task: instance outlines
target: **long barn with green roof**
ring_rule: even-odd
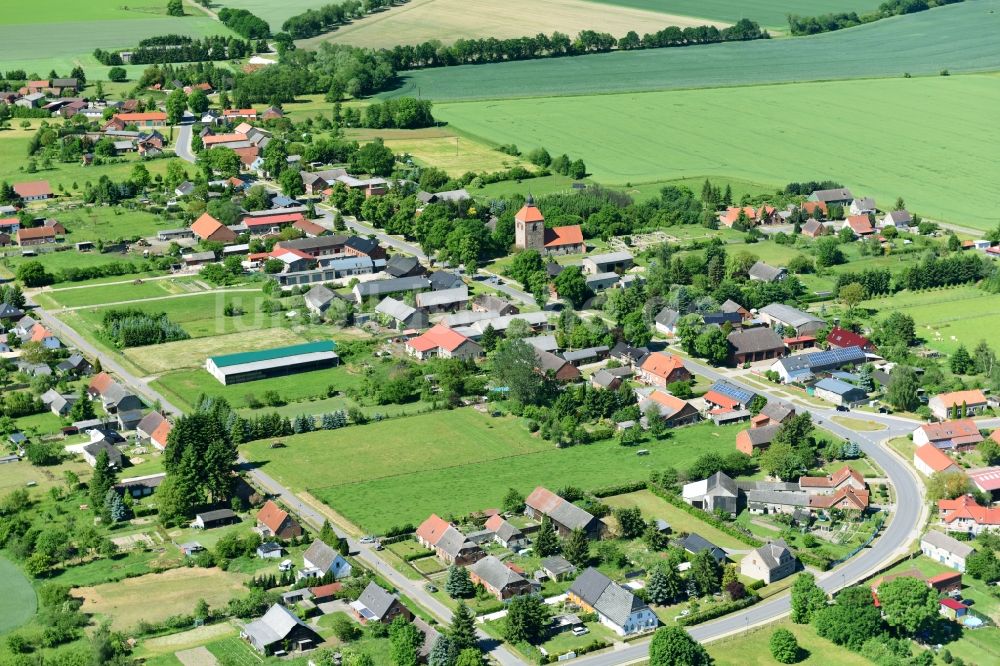
[[[298,345],[211,357],[206,360],[206,370],[225,385],[248,382],[266,378],[289,375],[308,371],[333,367],[339,363],[339,357],[335,352],[336,344],[332,341],[317,341]]]

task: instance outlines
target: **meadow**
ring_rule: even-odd
[[[123,283],[107,285],[78,287],[69,286],[44,292],[48,299],[65,308],[75,308],[142,299],[153,299],[178,294],[188,293],[202,289],[201,285],[191,280],[158,280],[144,281],[140,284],[136,284],[127,276],[122,276],[118,279]]]
[[[0,576],[5,582],[5,592],[0,599],[0,636],[23,624],[34,615],[37,603],[35,592],[31,583],[14,563],[0,556]]]
[[[916,324],[916,333],[930,347],[949,354],[955,351],[961,343],[970,350],[982,339],[995,343],[996,337],[995,331],[1000,330],[1000,295],[992,295],[973,286],[963,286],[916,292],[901,292],[884,298],[865,301],[860,306],[881,318],[884,313],[898,311],[912,316]]]
[[[761,26],[787,30],[786,14],[793,13],[803,16],[814,16],[834,12],[856,11],[860,12],[878,7],[878,0],[798,0],[792,5],[786,0],[592,0],[605,5],[667,12],[680,15],[734,23],[740,19],[745,18],[758,22]]]
[[[667,521],[674,533],[697,533],[720,547],[741,550],[746,550],[746,544],[714,527],[702,520],[676,507],[647,490],[608,497],[602,501],[614,508],[640,508],[645,519],[662,519]]]
[[[609,441],[560,449],[528,432],[522,422],[507,418],[492,418],[469,408],[390,420],[340,431],[303,435],[283,439],[288,449],[270,450],[267,440],[243,446],[242,453],[249,459],[262,464],[263,470],[297,491],[305,489],[366,530],[379,531],[404,522],[418,523],[433,511],[443,515],[462,515],[498,505],[509,486],[527,494],[538,484],[558,488],[569,484],[588,489],[629,481],[644,481],[652,470],[668,466],[685,467],[703,453],[711,451],[723,453],[732,450],[738,428],[719,428],[706,424],[676,430],[670,439],[642,445],[650,450],[650,455],[637,457],[634,450]]]
[[[769,644],[770,638],[775,629],[782,628],[789,630],[795,635],[801,649],[802,660],[795,663],[806,666],[821,666],[834,663],[840,666],[869,666],[872,662],[858,654],[819,637],[810,625],[793,624],[788,618],[778,622],[744,632],[707,644],[706,648],[718,666],[770,666],[777,663],[771,655]]]
[[[482,99],[592,94],[879,77],[938,74],[943,68],[955,72],[988,71],[1000,69],[1000,47],[995,36],[1000,30],[1000,0],[978,0],[880,21],[859,27],[807,37],[648,50],[421,70],[401,73],[402,85],[382,96],[420,96],[431,100]],[[916,108],[892,103],[879,105],[874,100],[892,97],[863,97],[852,93],[851,99],[872,99],[870,107],[883,106],[902,114],[913,108],[925,109],[925,99]],[[813,100],[819,106],[831,97],[824,94]],[[624,113],[613,124],[621,124]]]
[[[592,178],[608,185],[706,174],[777,183],[813,178],[831,178],[884,204],[904,195],[910,209],[928,217],[982,229],[993,229],[1000,196],[991,185],[996,179],[998,138],[981,131],[982,122],[1000,103],[1000,88],[993,74],[946,77],[871,80],[576,97],[560,97],[436,104],[435,115],[469,134],[497,144],[516,142],[522,151],[543,145],[552,153],[564,152],[584,160]],[[893,99],[893,104],[858,104],[858,99]],[[900,122],[900,109],[923,109]]]
[[[519,158],[498,151],[482,143],[457,134],[452,131],[435,128],[427,131],[417,130],[412,134],[400,136],[402,131],[396,133],[399,138],[385,136],[385,145],[398,154],[409,154],[418,165],[440,168],[451,176],[456,177],[470,171],[479,173],[501,171],[518,165],[534,171],[534,166]]]
[[[490,0],[412,0],[406,4],[367,16],[326,35],[299,42],[302,47],[313,47],[322,40],[373,48],[390,48],[398,44],[418,44],[432,39],[447,43],[462,39],[489,37],[501,39],[558,31],[575,37],[582,30],[599,30],[620,37],[632,30],[642,34],[671,26],[687,27],[711,22],[702,19],[622,6],[605,5],[584,0],[545,0],[541,3],[531,0],[509,0],[501,4]],[[726,25],[721,21],[710,21],[721,25]]]

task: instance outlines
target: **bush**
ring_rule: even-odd
[[[790,664],[795,663],[801,659],[801,652],[794,634],[786,629],[781,628],[774,631],[769,642],[770,651],[775,660],[783,664]]]

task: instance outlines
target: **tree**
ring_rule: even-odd
[[[454,666],[482,666],[483,661],[481,652],[475,648],[467,648],[460,652]]]
[[[630,342],[633,346],[642,347],[647,345],[651,339],[652,335],[649,327],[645,320],[641,311],[637,310],[625,316],[623,323],[623,328],[622,332],[625,339]]]
[[[514,488],[509,488],[504,498],[502,506],[505,513],[519,513],[523,511],[525,506],[524,502],[525,498],[521,493]]]
[[[522,404],[541,405],[549,393],[546,379],[535,371],[536,359],[534,348],[522,339],[508,338],[499,343],[490,357],[491,375],[496,386],[506,387],[510,398]]]
[[[389,629],[390,651],[394,666],[418,666],[418,652],[423,643],[423,633],[403,616],[398,616],[391,624]]]
[[[719,591],[722,573],[722,567],[709,550],[703,550],[692,558],[689,579],[694,582],[699,594],[703,596]]]
[[[581,529],[575,529],[570,534],[568,538],[563,541],[562,548],[564,557],[576,566],[582,568],[587,566],[590,558],[589,543],[585,532]]]
[[[446,583],[446,590],[449,596],[454,599],[464,599],[471,598],[475,593],[475,588],[471,580],[468,570],[464,567],[451,565],[448,570],[448,575]]]
[[[464,601],[459,601],[457,608],[453,614],[452,621],[447,634],[455,646],[455,649],[461,653],[467,649],[475,649],[478,654],[478,649],[475,625],[475,617]]]
[[[128,517],[128,513],[121,495],[114,488],[110,488],[105,495],[104,508],[104,515],[108,516],[110,521],[115,523],[123,521]]]
[[[542,519],[540,526],[534,541],[534,550],[539,556],[544,557],[556,554],[559,550],[559,544],[550,518],[546,514]]]
[[[70,409],[69,416],[72,421],[75,422],[93,419],[96,415],[93,404],[88,393],[86,385],[81,385],[77,398]]]
[[[772,443],[759,458],[760,467],[772,475],[784,480],[796,478],[802,473],[802,460],[798,453],[789,443]]]
[[[703,646],[693,640],[689,634],[681,627],[664,627],[657,630],[649,646],[649,666],[709,666],[714,662]]]
[[[169,125],[176,125],[181,122],[188,105],[187,95],[180,89],[176,89],[167,97],[166,104],[167,121]]]
[[[816,260],[817,265],[821,267],[828,267],[844,263],[845,259],[844,255],[839,246],[839,239],[831,237],[822,237],[817,240],[815,244]]]
[[[118,66],[109,69],[108,75],[108,79],[113,82],[125,82],[127,79],[127,71],[125,68]]]
[[[209,107],[209,100],[205,91],[199,88],[195,88],[188,96],[188,108],[195,114],[200,115],[205,113]]]
[[[956,374],[963,375],[972,373],[975,369],[975,365],[971,356],[964,345],[960,345],[950,358],[949,364],[951,371]]]
[[[855,586],[843,590],[836,596],[834,605],[826,606],[815,613],[812,623],[820,636],[829,640],[838,645],[845,646],[856,651],[869,639],[884,633],[885,628],[880,609],[873,605],[870,587],[865,586]]]
[[[16,275],[17,280],[24,286],[31,288],[46,286],[54,283],[54,277],[48,272],[40,261],[32,260],[22,264],[17,268]]]
[[[865,299],[866,295],[865,288],[860,283],[852,282],[841,287],[838,291],[838,296],[841,301],[847,308],[849,312],[853,312],[856,306]]]
[[[330,626],[335,636],[342,642],[348,642],[356,639],[360,634],[357,624],[345,614],[337,613],[333,619]]]
[[[195,605],[193,614],[196,619],[205,620],[210,617],[210,611],[209,606],[206,600],[202,598],[199,598]]]
[[[169,16],[180,17],[185,15],[184,12],[182,0],[167,0],[167,13]]]
[[[990,378],[996,365],[996,356],[985,340],[981,340],[977,345],[973,351],[973,360],[976,373],[985,375]]]
[[[649,600],[658,605],[669,605],[679,598],[683,590],[683,584],[679,575],[671,565],[655,567],[648,581],[646,589],[649,596]]]
[[[799,646],[793,633],[787,629],[779,628],[772,635],[769,642],[770,651],[775,660],[783,664],[790,664],[798,662],[801,659]]]
[[[725,333],[720,327],[711,327],[699,334],[695,341],[695,351],[697,355],[707,360],[714,365],[721,365],[725,363],[729,355],[729,344]]]
[[[561,271],[554,279],[554,284],[559,297],[568,301],[577,309],[581,307],[590,295],[590,290],[579,266],[568,266]]]
[[[938,616],[938,603],[937,592],[924,581],[909,577],[901,577],[878,585],[878,596],[884,619],[890,626],[905,632],[911,636],[928,628]]]
[[[808,624],[816,613],[826,605],[827,595],[816,583],[814,575],[804,571],[795,581],[791,590],[791,620],[798,624]]]
[[[282,188],[283,193],[287,196],[293,198],[300,196],[305,193],[304,185],[300,173],[292,169],[285,169],[277,179]]]
[[[98,454],[95,461],[94,472],[88,484],[89,497],[91,505],[96,511],[101,511],[104,507],[105,499],[107,495],[108,491],[112,489],[116,481],[116,475],[114,470],[110,464],[110,459],[107,451],[102,449]]]
[[[540,596],[532,594],[515,596],[508,602],[507,614],[504,620],[503,631],[504,639],[512,643],[525,642],[533,644],[540,642],[544,638],[550,617],[549,608]]]
[[[615,518],[617,519],[622,537],[626,539],[634,539],[640,537],[646,528],[646,524],[642,517],[641,511],[636,507],[629,508],[628,507],[619,508],[614,511]]]
[[[997,465],[1000,461],[1000,443],[991,437],[985,439],[976,447],[985,464],[989,466]]]
[[[440,634],[434,643],[428,656],[428,666],[454,666],[458,656],[458,652],[452,640],[445,634]]]
[[[987,583],[992,583],[1000,579],[1000,564],[992,548],[986,547],[975,551],[966,558],[966,572],[974,578],[981,580]]]
[[[916,343],[916,329],[914,320],[911,316],[895,310],[873,328],[873,340],[880,346],[896,346],[909,347]]]
[[[904,411],[912,411],[918,408],[920,404],[918,395],[919,383],[916,373],[910,367],[898,365],[891,371],[889,384],[886,393],[886,401],[897,410]]]
[[[237,459],[236,443],[232,439],[232,430],[222,423],[232,412],[228,404],[222,400],[204,402],[207,408],[179,418],[170,433],[166,452],[164,456],[164,466],[169,478],[173,477],[173,507],[181,513],[173,518],[191,514],[196,505],[208,501],[217,502],[230,500],[234,481],[232,471]],[[162,517],[163,498],[159,497]]]
[[[350,162],[352,170],[379,176],[390,176],[396,159],[392,150],[385,146],[381,138],[376,139],[364,145],[355,153]]]

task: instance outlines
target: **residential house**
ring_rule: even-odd
[[[349,255],[358,256],[364,256],[373,259],[385,259],[386,255],[385,249],[381,247],[376,239],[357,236],[349,236],[344,244],[344,252]]]
[[[115,484],[115,489],[123,492],[128,492],[133,498],[137,499],[151,495],[162,483],[166,476],[165,471],[160,473],[123,479]]]
[[[303,554],[303,569],[297,573],[297,579],[306,578],[318,578],[330,574],[337,580],[351,576],[353,566],[338,552],[317,538]]]
[[[962,590],[962,572],[954,571],[956,572],[945,572],[931,577],[927,579],[927,585],[936,591],[939,595],[944,594],[949,595]]]
[[[566,351],[562,355],[565,360],[577,367],[598,362],[607,358],[610,351],[609,347],[602,345]]]
[[[258,236],[265,236],[279,233],[286,228],[305,219],[301,212],[292,212],[284,211],[275,213],[264,210],[264,212],[252,213],[244,217],[242,221],[251,235]]]
[[[856,237],[865,238],[874,234],[875,230],[868,216],[866,215],[849,215],[843,224],[842,229],[850,228]]]
[[[761,547],[752,551],[741,560],[741,575],[758,580],[762,580],[767,584],[780,580],[794,573],[797,565],[796,559],[782,539],[778,539],[767,543]]]
[[[985,411],[988,407],[988,403],[984,393],[979,389],[974,389],[940,394],[931,398],[928,405],[933,415],[942,421],[954,415],[956,418],[976,415]],[[957,410],[958,414],[954,414]]]
[[[395,595],[390,593],[376,583],[371,581],[356,601],[349,604],[362,625],[371,622],[377,622],[390,625],[396,617],[400,616],[412,621],[413,615],[400,601]]]
[[[375,308],[376,314],[381,315],[384,321],[398,330],[417,329],[425,328],[430,324],[425,310],[414,308],[403,302],[387,296]]]
[[[752,420],[753,427],[760,427],[765,425],[778,424],[782,424],[796,414],[795,409],[791,404],[778,401],[769,401],[758,413]]]
[[[536,371],[551,378],[561,382],[565,382],[578,380],[582,375],[578,368],[564,358],[550,352],[535,347],[536,367]]]
[[[521,548],[527,545],[528,541],[524,534],[517,528],[499,514],[495,514],[486,521],[484,528],[493,534],[493,540],[503,546],[504,548],[513,549]]]
[[[454,311],[466,305],[469,299],[468,287],[463,283],[460,287],[435,291],[421,292],[416,295],[416,304],[418,308],[425,309],[430,313],[447,312]]]
[[[661,352],[654,352],[646,356],[639,368],[638,379],[652,386],[666,388],[669,384],[680,381],[687,381],[691,379],[691,374],[684,365],[683,360],[678,356]]]
[[[272,536],[284,539],[289,539],[301,536],[303,532],[302,528],[288,512],[280,508],[272,500],[268,500],[258,512],[257,517],[257,527],[263,538]]]
[[[515,571],[509,566],[495,556],[489,555],[472,564],[467,568],[473,584],[481,584],[488,592],[499,600],[505,600],[520,595],[532,593],[532,583]]]
[[[167,113],[158,111],[135,113],[118,113],[113,118],[122,123],[123,127],[129,125],[134,125],[138,127],[164,127],[167,123]]]
[[[823,235],[826,231],[826,227],[816,219],[810,218],[800,226],[800,233],[805,236],[811,238],[817,238]]]
[[[632,266],[634,262],[634,258],[631,253],[624,251],[619,251],[603,254],[594,255],[584,258],[582,261],[583,270],[585,274],[594,275],[605,273],[618,273],[623,272]]]
[[[611,349],[610,354],[611,358],[617,360],[623,364],[635,369],[639,368],[649,353],[648,349],[644,347],[633,347],[623,342],[619,342]]]
[[[961,469],[955,462],[942,451],[929,442],[916,448],[913,457],[913,463],[917,470],[929,477],[936,473],[945,472],[957,472]]]
[[[776,423],[752,427],[737,434],[736,439],[736,449],[747,455],[753,455],[755,451],[762,451],[767,449],[770,445],[781,426]]]
[[[427,276],[432,290],[437,291],[446,291],[458,289],[465,286],[465,283],[460,276],[452,272],[440,270],[431,273]]]
[[[79,377],[90,374],[92,367],[89,361],[79,353],[75,353],[59,363],[56,368],[59,372]],[[1,311],[3,306],[0,306]]]
[[[971,535],[976,535],[986,530],[996,530],[1000,525],[1000,508],[991,508],[980,506],[972,495],[964,495],[951,501],[947,499],[938,500],[938,511],[944,527],[949,531],[956,531],[965,532]]]
[[[973,450],[978,443],[984,440],[975,421],[970,418],[924,424],[914,430],[912,437],[915,445],[920,446],[930,443],[939,449],[944,449],[962,452]]]
[[[772,303],[760,309],[759,316],[766,324],[772,328],[786,327],[794,330],[797,335],[814,333],[824,327],[826,323],[823,319],[784,304]]]
[[[729,207],[724,211],[719,213],[719,222],[729,228],[733,228],[742,217],[744,226],[754,226],[764,224],[768,225],[777,223],[780,219],[779,215],[774,207],[769,205],[763,205],[758,209],[751,206],[737,207]]]
[[[780,281],[786,278],[788,274],[786,269],[782,267],[774,267],[762,261],[757,261],[748,271],[749,279],[764,282],[771,283]]]
[[[292,224],[292,228],[302,232],[306,238],[316,238],[330,233],[327,229],[309,220],[303,219],[297,221]]]
[[[476,562],[485,555],[480,547],[469,539],[450,523],[433,513],[416,529],[416,538],[419,543],[429,549],[433,550],[438,558],[447,564],[453,564],[463,566]]]
[[[317,315],[322,316],[336,298],[337,294],[322,284],[319,284],[312,287],[304,296],[305,305],[307,309]]]
[[[166,449],[168,444],[168,438],[173,426],[171,422],[165,419],[150,435],[150,442],[161,451]]]
[[[20,199],[26,202],[45,200],[53,198],[54,195],[48,180],[40,180],[13,184],[13,189]]]
[[[601,624],[613,630],[620,636],[627,636],[654,631],[659,623],[658,618],[643,600],[637,597],[628,589],[616,583],[598,570],[591,567],[584,570],[574,581],[567,593],[569,600],[590,612],[596,613]]]
[[[601,539],[605,531],[605,526],[601,521],[583,509],[569,502],[543,487],[537,486],[525,500],[525,514],[538,520],[545,516],[549,517],[555,530],[560,536],[565,537],[575,530],[580,528],[590,539]]]
[[[816,374],[832,372],[845,367],[851,367],[863,364],[867,361],[867,354],[859,347],[849,347],[847,348],[812,352],[785,357],[775,362],[770,369],[777,372],[783,383],[803,382],[811,378]]]
[[[577,570],[575,566],[563,557],[559,555],[555,555],[543,558],[540,562],[541,571],[551,580],[556,581],[560,581],[575,575]]]
[[[385,270],[386,274],[392,277],[397,278],[416,276],[421,276],[425,274],[425,270],[417,258],[411,256],[399,254],[394,254],[387,262]]]
[[[844,488],[853,488],[857,490],[864,490],[866,486],[863,475],[846,465],[833,473],[820,477],[801,476],[799,480],[799,486],[801,490],[816,494],[832,495]]]
[[[277,652],[300,652],[314,648],[325,640],[289,610],[279,604],[275,604],[260,618],[246,624],[241,632],[241,637],[261,654],[267,656]]]
[[[911,214],[907,210],[888,211],[879,222],[882,228],[893,226],[899,231],[908,231],[913,221]]]
[[[191,231],[200,239],[207,242],[218,242],[224,244],[229,244],[234,243],[237,239],[237,234],[233,231],[224,225],[210,214],[206,212],[201,215],[190,227]]]
[[[637,388],[636,393],[640,410],[646,420],[653,418],[660,418],[670,427],[676,427],[693,424],[700,420],[700,414],[696,408],[688,402],[662,390],[651,388]]]
[[[119,410],[116,415],[119,429],[121,432],[132,430],[140,423],[143,417],[143,411],[140,409],[136,409],[132,410]]]
[[[482,294],[473,298],[472,305],[473,312],[486,312],[495,313],[501,316],[506,316],[520,313],[520,309],[509,301],[500,297],[490,294]]]
[[[283,546],[276,542],[271,541],[261,543],[256,549],[256,556],[260,559],[277,559],[282,557],[286,552]]]
[[[750,311],[745,308],[738,303],[728,298],[720,307],[720,311],[727,313],[738,313],[743,320],[749,319],[751,315]]]
[[[734,480],[723,472],[719,472],[705,479],[685,484],[682,489],[682,498],[686,503],[710,513],[721,511],[728,514],[738,514],[739,491]]]
[[[835,189],[815,190],[809,197],[809,201],[820,202],[827,205],[835,205],[848,206],[855,198],[849,189],[845,188],[837,188]]]
[[[53,228],[43,227],[25,228],[20,228],[16,233],[17,244],[22,247],[27,247],[56,242],[56,234]]]
[[[832,377],[822,379],[815,384],[814,389],[814,395],[817,397],[837,405],[843,405],[848,406],[860,404],[867,400],[867,393],[862,389],[841,380]]]
[[[867,216],[867,215],[876,213],[876,203],[874,199],[869,197],[862,198],[855,198],[851,203],[849,209],[851,215],[862,215]]]
[[[70,394],[61,394],[54,389],[49,389],[40,398],[43,405],[52,412],[55,416],[64,416],[68,414],[76,400],[77,396]]]
[[[192,527],[200,529],[210,529],[232,524],[240,521],[239,517],[230,509],[218,509],[196,514]]]
[[[702,552],[709,552],[716,561],[721,564],[727,560],[727,556],[725,550],[712,543],[700,535],[695,533],[691,533],[681,539],[677,542],[680,548],[693,555],[696,555]]]
[[[343,255],[347,237],[343,235],[328,235],[312,238],[300,238],[275,242],[274,249],[294,249],[305,253],[317,259],[327,256]]]
[[[24,311],[17,307],[7,303],[0,303],[0,321],[14,321],[19,320],[25,316]]]
[[[753,391],[720,379],[714,383],[702,397],[707,402],[711,408],[728,409],[732,410],[748,408],[756,395]]]
[[[732,348],[731,355],[731,362],[737,365],[773,359],[783,356],[785,352],[785,345],[782,338],[771,328],[761,327],[730,332],[727,339]]]
[[[961,542],[948,535],[932,530],[923,535],[920,542],[921,553],[931,559],[961,572],[965,572],[967,559],[975,550],[965,542]]]
[[[633,375],[631,368],[626,367],[610,368],[603,368],[594,373],[591,377],[591,386],[598,389],[617,390],[627,378]]]
[[[136,437],[139,442],[149,441],[152,435],[155,431],[166,419],[162,414],[154,410],[145,415],[135,427]]]
[[[656,331],[666,336],[671,337],[675,336],[677,332],[677,325],[681,318],[681,314],[676,310],[665,306],[654,318],[654,324]]]
[[[441,324],[437,324],[426,332],[416,337],[409,339],[405,344],[406,350],[408,354],[422,360],[437,356],[444,358],[475,359],[483,355],[482,347],[464,335]]]

